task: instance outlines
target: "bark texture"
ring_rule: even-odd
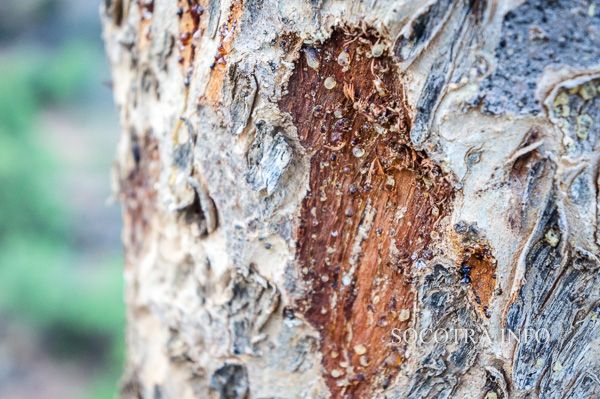
[[[115,170],[115,186],[123,205],[128,321],[128,360],[122,388],[123,398],[590,398],[600,396],[600,310],[598,206],[600,111],[600,3],[581,0],[285,1],[259,0],[105,0],[102,6],[105,41],[113,72],[113,87],[123,129]],[[392,332],[473,330],[473,339],[398,342]],[[543,340],[523,339],[525,331],[548,331]],[[521,339],[505,339],[507,330]]]

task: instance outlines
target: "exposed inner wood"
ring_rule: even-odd
[[[150,46],[152,39],[152,31],[151,27],[152,23],[152,18],[154,7],[154,2],[143,3],[139,2],[138,6],[141,16],[139,27],[138,42],[138,48],[141,50],[146,49]],[[123,4],[124,7],[127,3],[126,7],[130,7],[128,2]]]
[[[489,311],[488,306],[496,287],[496,261],[487,246],[482,244],[476,244],[463,247],[462,261],[459,267],[459,272],[463,284],[467,284],[471,286],[475,302],[479,305],[480,310],[482,310],[485,316],[489,317]]]
[[[225,78],[227,61],[227,57],[233,49],[233,44],[236,36],[239,32],[239,24],[242,17],[243,5],[243,1],[233,1],[230,6],[228,15],[224,23],[220,26],[219,37],[219,45],[212,64],[211,65],[211,72],[204,97],[199,102],[215,106],[219,105],[221,101],[222,89]]]
[[[369,390],[387,386],[403,362],[402,349],[390,346],[390,331],[394,328],[407,328],[411,322],[415,296],[411,281],[412,272],[432,256],[431,245],[439,236],[437,229],[440,219],[448,214],[454,191],[439,167],[423,153],[413,149],[409,143],[410,122],[404,97],[400,74],[377,32],[363,26],[359,28],[339,28],[320,46],[305,45],[288,84],[288,93],[279,101],[280,108],[291,115],[301,142],[310,158],[310,189],[303,201],[297,236],[297,258],[310,290],[298,306],[305,316],[320,332],[325,374],[333,397],[367,397]]]
[[[177,42],[179,51],[178,62],[181,64],[186,77],[186,83],[188,83],[191,76],[193,63],[196,52],[196,44],[203,32],[201,25],[201,19],[205,12],[205,8],[197,0],[179,0],[177,13],[179,20],[179,25],[180,35]]]

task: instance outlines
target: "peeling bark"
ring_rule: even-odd
[[[581,0],[471,0],[411,2],[186,0],[105,0],[102,6],[105,42],[113,72],[113,88],[123,127],[115,168],[115,187],[123,206],[128,318],[128,358],[122,386],[122,398],[522,398],[597,397],[600,393],[598,247],[600,96],[600,4]],[[411,331],[430,333],[427,341],[399,339]],[[470,335],[443,340],[431,339],[434,334],[464,332]],[[542,340],[527,339],[526,333],[546,331]]]

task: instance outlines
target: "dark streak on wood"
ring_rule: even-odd
[[[150,221],[155,213],[157,196],[155,185],[159,178],[160,169],[158,141],[148,132],[140,137],[132,132],[132,155],[135,165],[124,180],[120,184],[122,188],[121,195],[121,200],[123,207],[124,232],[123,237],[127,251],[127,265],[133,264],[144,248],[144,238],[150,227]]]
[[[380,34],[365,26],[358,28],[338,28],[322,46],[315,48],[304,47],[288,85],[288,92],[279,102],[280,108],[291,115],[301,142],[310,158],[310,189],[303,201],[297,236],[297,259],[310,290],[298,304],[299,311],[320,331],[325,375],[333,397],[366,398],[376,390],[386,386],[402,364],[402,349],[389,346],[391,327],[406,328],[411,321],[414,297],[411,280],[415,260],[431,256],[430,243],[438,237],[437,228],[439,220],[449,212],[453,195],[451,184],[438,166],[422,152],[414,150],[409,143],[410,122],[399,72],[387,49],[380,55],[376,45],[381,39]],[[344,71],[344,55],[338,58],[343,50],[351,63]],[[326,78],[335,78],[336,86],[326,88]],[[311,65],[319,64],[318,71],[310,67],[306,57],[312,57]]]

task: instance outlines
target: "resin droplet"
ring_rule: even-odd
[[[349,65],[350,61],[349,55],[346,51],[342,51],[338,56],[337,60],[338,64],[342,66],[342,67],[346,67]]]
[[[359,158],[363,156],[365,152],[363,148],[359,146],[355,146],[354,148],[353,146],[352,152],[355,157]]]
[[[381,43],[378,43],[374,45],[371,50],[371,55],[373,58],[377,58],[383,55],[384,49],[385,49],[385,45]]]
[[[319,67],[319,63],[318,54],[316,50],[311,48],[307,48],[306,50],[305,48],[305,53],[307,64],[308,66],[314,70],[318,70]]]
[[[334,77],[329,76],[331,77],[326,78],[324,82],[324,85],[326,89],[330,90],[334,88],[336,88],[335,87],[337,83]]]
[[[364,345],[360,344],[359,345],[355,345],[354,348],[355,353],[359,355],[364,355],[367,351],[366,347]]]

